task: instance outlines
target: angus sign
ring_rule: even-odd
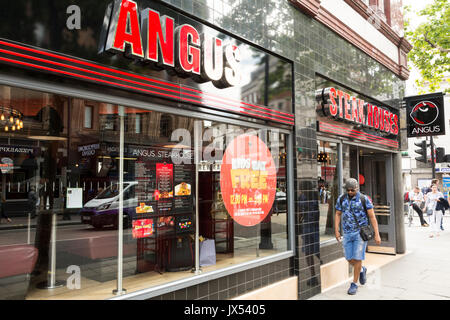
[[[445,135],[445,125],[444,102],[443,93],[435,93],[429,94],[406,97],[404,99],[407,111],[407,137],[417,137],[430,136]]]
[[[103,32],[106,36],[104,50],[115,53],[123,53],[129,57],[146,62],[154,68],[159,69],[163,68],[175,71],[181,77],[191,77],[198,82],[212,81],[216,87],[221,88],[241,85],[241,75],[239,64],[241,57],[239,47],[232,44],[225,44],[221,38],[205,33],[201,34],[192,26],[186,23],[175,27],[175,19],[169,16],[160,16],[159,12],[149,8],[143,10],[139,12],[137,3],[129,0],[116,0],[106,9]]]

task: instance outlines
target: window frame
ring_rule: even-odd
[[[46,81],[37,81],[30,78],[24,78],[2,72],[0,72],[0,85],[15,87],[66,96],[71,99],[76,98],[127,107],[153,111],[173,115],[178,115],[193,118],[201,121],[206,120],[220,122],[252,129],[262,129],[273,128],[286,135],[287,155],[286,169],[288,221],[287,228],[288,246],[287,250],[267,257],[257,258],[247,262],[192,276],[176,281],[169,282],[142,290],[121,295],[107,299],[108,300],[147,299],[216,279],[278,261],[288,259],[295,256],[295,216],[294,193],[294,152],[295,128],[288,129],[256,123],[239,119],[227,118],[218,115],[210,114],[199,111],[187,110],[180,108],[175,104],[167,106],[147,101],[143,102],[133,98],[108,95],[92,89],[75,88],[62,84]]]

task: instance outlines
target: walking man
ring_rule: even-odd
[[[364,259],[368,241],[363,241],[360,235],[360,226],[367,226],[370,222],[373,228],[375,234],[374,239],[377,245],[381,245],[381,239],[379,233],[377,222],[371,201],[367,196],[362,195],[359,191],[358,181],[353,178],[348,178],[345,183],[346,194],[341,195],[338,199],[336,204],[335,223],[335,236],[339,243],[343,241],[344,252],[346,260],[354,267],[354,275],[353,280],[347,293],[351,295],[356,294],[358,286],[358,279],[361,285],[365,285],[367,278],[367,268],[361,265]],[[341,237],[340,229],[341,219],[342,225],[343,237]]]
[[[425,221],[423,217],[423,212],[421,208],[420,207],[422,203],[423,201],[424,203],[424,196],[419,187],[417,185],[412,192],[409,193],[410,204],[415,211],[416,211],[419,217],[422,227],[427,227],[429,226]]]

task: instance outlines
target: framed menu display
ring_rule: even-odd
[[[193,210],[193,173],[194,167],[191,165],[175,165],[174,174],[174,185],[175,183],[174,192],[174,207],[177,213],[186,212],[192,212]]]
[[[172,210],[173,198],[173,164],[163,163],[156,163],[156,183],[155,198],[158,202],[158,209],[159,213],[168,212]]]
[[[173,157],[178,154],[173,150],[159,147],[158,148],[133,146],[130,149],[131,155],[137,158],[133,163],[132,171],[134,175],[134,181],[138,182],[135,188],[136,195],[138,202],[136,209],[137,217],[140,218],[147,214],[158,216],[175,215],[180,214],[185,215],[193,212],[194,206],[193,199],[195,187],[194,175],[195,173],[195,166],[190,163],[174,164]]]

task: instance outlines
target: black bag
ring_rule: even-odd
[[[369,225],[365,226],[360,226],[360,235],[363,240],[364,241],[368,241],[373,239],[374,237],[374,232],[372,228],[369,223]]]
[[[363,240],[364,241],[368,241],[373,239],[374,237],[374,231],[369,222],[369,225],[365,226],[360,226],[356,216],[352,210],[351,211],[360,230],[360,235]],[[360,194],[360,200],[364,208],[365,213],[367,214],[366,200],[364,195]],[[341,199],[341,203],[342,205],[342,201]]]

